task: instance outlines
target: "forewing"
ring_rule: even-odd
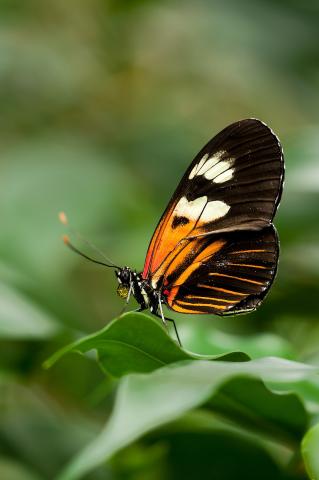
[[[252,311],[260,304],[270,287],[276,274],[279,249],[275,227],[271,226],[258,231],[250,231],[232,232],[222,235],[212,235],[205,238],[192,240],[192,242],[201,242],[195,249],[193,258],[188,258],[184,249],[174,260],[163,277],[164,291],[167,305],[173,310],[183,313],[211,313],[221,315]]]
[[[227,127],[209,142],[197,155],[187,170],[162,217],[155,231],[148,250],[143,272],[143,278],[159,278],[169,263],[172,250],[178,252],[188,239],[215,233],[221,233],[242,230],[259,230],[270,225],[279,202],[281,194],[284,170],[282,150],[278,138],[263,122],[255,119],[247,119],[235,123]]]

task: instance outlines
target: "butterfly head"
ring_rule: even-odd
[[[115,273],[119,283],[117,290],[117,293],[121,298],[126,299],[128,296],[132,280],[132,272],[130,268],[128,267],[123,267],[115,271]]]

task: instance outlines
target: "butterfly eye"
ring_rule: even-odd
[[[117,294],[118,294],[120,298],[126,299],[128,297],[129,289],[129,288],[121,284],[120,284],[117,289]]]

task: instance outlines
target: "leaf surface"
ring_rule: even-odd
[[[250,358],[242,352],[233,352],[227,351],[222,354],[209,356],[205,355],[200,356],[180,348],[157,320],[147,315],[140,313],[132,312],[123,315],[99,331],[65,347],[56,353],[45,362],[45,367],[49,367],[66,354],[72,352],[84,353],[93,349],[97,350],[98,359],[104,371],[116,377],[120,377],[126,374],[134,372],[146,373],[169,364],[184,360],[192,360],[196,359],[238,361],[245,361]]]
[[[279,429],[285,432],[285,437],[297,440],[307,426],[307,416],[301,401],[292,394],[276,394],[267,390],[261,381],[275,383],[298,382],[310,377],[317,372],[316,368],[303,364],[275,358],[267,358],[244,362],[213,362],[204,360],[183,362],[166,366],[148,374],[132,374],[121,380],[113,412],[107,424],[98,437],[76,456],[59,478],[59,480],[76,480],[107,460],[120,450],[143,435],[182,416],[192,409],[207,404],[213,409],[221,387],[226,388],[227,382],[240,377],[246,377],[242,387],[247,389],[247,379],[256,379],[260,381],[258,387],[251,390],[251,395],[247,399],[243,394],[240,399],[238,389],[241,384],[236,384],[237,399],[233,397],[235,408],[228,404],[228,414],[232,411],[240,418],[247,418],[261,429],[263,422],[267,427],[267,434],[270,434],[269,428],[274,429],[272,438],[276,441],[283,441],[283,436],[278,436],[278,419],[280,419]],[[239,416],[238,404],[243,413]],[[234,392],[234,384],[230,393],[232,397]],[[286,412],[284,418],[281,417],[284,410]]]

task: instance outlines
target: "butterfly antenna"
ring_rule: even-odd
[[[68,228],[73,235],[75,235],[86,244],[100,255],[106,262],[103,262],[93,258],[82,252],[73,245],[70,240],[68,235],[64,235],[63,238],[64,243],[74,252],[92,262],[98,264],[108,267],[121,268],[116,265],[109,259],[93,244],[84,238],[82,236],[80,233],[74,230],[68,225],[68,221],[66,216],[64,212],[59,212],[59,219],[62,224],[68,226]]]
[[[111,264],[111,265],[97,260],[85,254],[76,248],[70,241],[69,237],[67,235],[63,235],[63,240],[65,244],[69,248],[74,252],[86,259],[94,263],[102,265],[107,267],[111,267],[120,268],[115,265]]]

